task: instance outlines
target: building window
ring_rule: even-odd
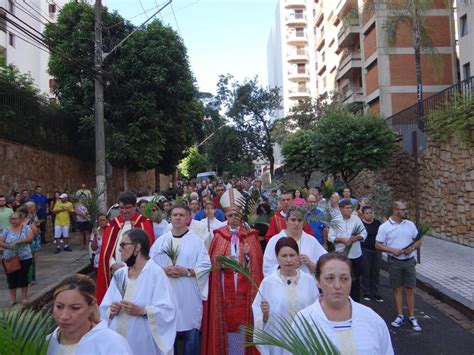
[[[304,28],[297,28],[295,29],[296,31],[296,37],[304,37]]]
[[[301,9],[297,9],[295,10],[294,11],[294,15],[295,19],[303,19],[303,10]]]
[[[13,14],[14,14],[15,10],[14,12],[15,9],[14,0],[9,0],[8,3],[8,11]]]
[[[467,14],[466,14],[461,17],[460,18],[460,33],[461,37],[463,37],[468,34],[468,29]]]
[[[49,13],[52,14],[56,13],[56,4],[49,4]]]
[[[463,65],[463,71],[464,79],[467,79],[471,77],[471,74],[470,63],[467,63]]]
[[[297,73],[300,74],[304,74],[305,72],[305,66],[304,62],[303,64],[298,63],[297,66]]]
[[[321,57],[322,62],[325,62],[325,52],[322,52]]]
[[[15,35],[13,33],[9,33],[9,44],[10,46],[15,47]]]

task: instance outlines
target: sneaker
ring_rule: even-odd
[[[65,246],[64,249],[64,251],[72,252],[72,250],[69,246]]]
[[[56,247],[54,253],[57,254],[61,252],[61,248],[60,247]]]
[[[376,301],[380,303],[384,302],[383,298],[379,295],[378,294],[374,294],[373,297]]]
[[[371,298],[369,294],[364,294],[363,297],[364,300],[367,301],[371,301]]]
[[[419,332],[421,332],[422,329],[418,323],[417,319],[414,317],[410,317],[409,321],[411,325],[413,330]]]
[[[391,323],[392,326],[398,328],[403,325],[404,325],[405,321],[404,323],[404,317],[402,315],[398,315],[396,319],[392,322]]]

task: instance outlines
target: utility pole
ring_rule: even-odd
[[[103,55],[102,48],[103,44],[102,39],[102,0],[96,0],[95,3],[95,62],[94,60],[96,74],[95,77],[95,155],[96,163],[95,167],[96,175],[96,191],[98,198],[99,207],[102,211],[106,212],[107,198],[106,169],[105,136],[104,121],[104,92],[102,71]]]

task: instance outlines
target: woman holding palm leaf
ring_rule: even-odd
[[[268,332],[273,334],[278,325],[279,316],[289,321],[301,310],[314,303],[318,296],[319,292],[314,279],[310,274],[302,272],[298,270],[299,260],[299,248],[297,243],[293,238],[283,237],[276,243],[274,251],[278,260],[278,269],[268,276],[264,278],[260,286],[259,291],[252,305],[254,321],[254,327]],[[271,355],[286,354],[285,350],[276,347],[266,346],[262,346],[258,349],[262,355]]]

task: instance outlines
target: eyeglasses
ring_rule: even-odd
[[[123,249],[125,245],[131,244],[135,244],[134,243],[128,242],[123,242],[119,243],[120,248],[122,248]]]

